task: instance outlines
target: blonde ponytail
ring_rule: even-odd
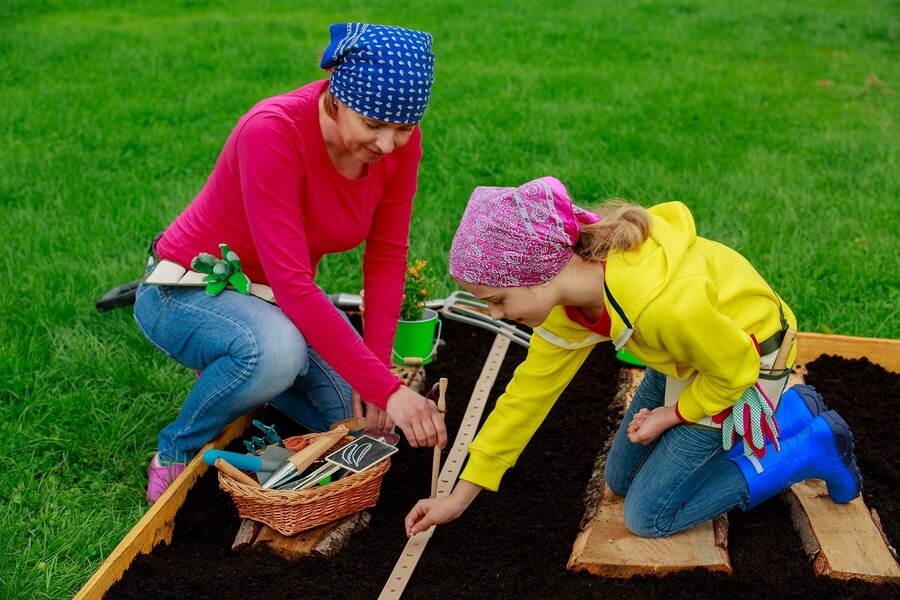
[[[645,208],[619,199],[610,199],[591,211],[600,216],[600,220],[594,224],[583,225],[579,239],[574,248],[574,252],[584,259],[590,261],[601,261],[612,251],[625,251],[638,249],[649,235],[651,224],[651,216]]]

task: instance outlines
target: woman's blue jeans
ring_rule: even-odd
[[[352,416],[351,387],[309,347],[300,332],[279,308],[258,298],[227,290],[214,297],[208,295],[203,287],[158,286],[142,284],[137,290],[134,317],[139,328],[151,343],[177,362],[200,373],[174,422],[163,428],[158,439],[159,460],[163,463],[186,462],[230,422],[269,402],[310,430],[323,432],[334,422]]]
[[[607,459],[605,474],[606,483],[614,493],[625,496],[624,515],[626,526],[637,535],[647,537],[663,537],[688,529],[736,508],[745,506],[749,499],[747,485],[737,466],[726,458],[727,453],[722,449],[722,431],[680,424],[668,430],[648,446],[632,443],[627,436],[627,428],[634,414],[643,408],[653,409],[663,405],[666,379],[664,375],[648,367],[616,434]]]

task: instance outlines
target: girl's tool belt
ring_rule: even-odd
[[[779,332],[759,345],[761,353],[760,360],[760,374],[757,382],[763,393],[769,398],[776,410],[792,369],[785,365],[795,340],[796,331],[789,329],[779,331]],[[687,385],[691,383],[696,375],[684,380],[678,380],[670,376],[666,376],[665,406],[675,406],[680,395]],[[721,425],[712,421],[711,417],[706,417],[693,424],[721,430]]]
[[[141,278],[141,283],[153,285],[164,285],[208,288],[207,275],[194,270],[187,269],[179,264],[167,259],[160,259],[155,250],[155,238],[151,246],[145,277]],[[274,294],[268,285],[251,283],[248,290],[249,294],[260,298],[270,303],[275,304]]]

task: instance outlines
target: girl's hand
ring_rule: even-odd
[[[428,530],[431,526],[443,524],[454,520],[460,516],[483,488],[461,479],[449,496],[419,500],[407,516],[405,522],[406,533],[408,537]]]
[[[633,417],[631,422],[628,427],[628,433],[629,435],[638,431],[642,425],[650,415],[651,411],[647,408],[643,408],[637,413]]]
[[[412,447],[433,446],[445,447],[447,442],[447,434],[442,413],[437,413],[435,404],[406,386],[402,386],[389,397],[387,404],[387,413],[401,430]]]
[[[659,407],[651,411],[644,409],[635,414],[628,428],[628,437],[631,442],[644,445],[648,445],[654,441],[667,430],[680,423],[674,407]]]

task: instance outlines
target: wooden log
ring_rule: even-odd
[[[603,472],[608,444],[596,462],[588,492],[594,504],[586,506],[586,517],[582,522],[583,528],[576,538],[567,566],[568,570],[588,572],[602,577],[627,578],[637,575],[663,575],[677,571],[699,567],[714,571],[731,573],[730,560],[727,551],[727,518],[712,520],[686,531],[664,538],[642,538],[631,533],[624,524],[624,498],[616,495],[603,483]],[[621,403],[624,413],[643,377],[644,369],[627,367],[620,371],[619,388],[613,405]]]
[[[333,555],[342,549],[353,534],[367,526],[370,520],[370,512],[362,511],[338,520],[297,534],[293,536],[285,536],[266,525],[262,525],[253,545],[267,544],[272,550],[288,560],[295,560],[302,557],[313,555],[325,557]]]
[[[232,551],[239,551],[250,546],[255,542],[258,535],[264,525],[262,523],[249,519],[242,519],[237,533],[231,547]]]
[[[244,432],[250,425],[254,415],[248,415],[234,421],[212,442],[206,445],[188,465],[179,477],[171,484],[158,501],[153,504],[133,528],[107,557],[74,598],[74,600],[90,600],[103,597],[111,586],[120,579],[137,555],[151,552],[156,545],[162,542],[171,543],[175,517],[187,494],[198,478],[205,473],[208,467],[202,458],[202,453],[211,448],[221,449]]]
[[[395,364],[391,366],[391,371],[402,380],[404,384],[421,394],[424,390],[425,382],[425,371],[424,366],[418,365],[405,365],[403,366]]]

